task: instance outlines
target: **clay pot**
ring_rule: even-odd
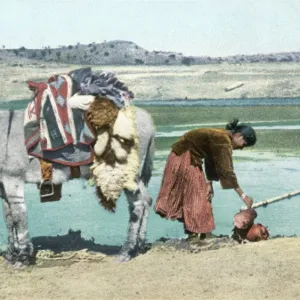
[[[254,221],[254,220],[257,216],[257,214],[255,210],[253,209],[247,209],[238,213],[234,216],[234,226],[239,229],[247,229],[251,227],[253,225]]]
[[[259,224],[253,224],[249,230],[246,236],[246,239],[249,241],[254,242],[268,239],[269,235],[268,229],[263,225],[258,223]]]

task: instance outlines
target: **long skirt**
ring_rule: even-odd
[[[159,215],[167,219],[182,221],[184,222],[185,230],[196,233],[208,233],[215,229],[214,219],[212,211],[212,206],[206,197],[206,181],[203,172],[199,167],[191,165],[190,151],[188,151],[180,156],[178,156],[172,151],[169,156],[165,168],[162,183],[160,190],[154,209]]]

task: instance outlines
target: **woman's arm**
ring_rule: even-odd
[[[253,198],[248,196],[249,195],[246,195],[240,187],[236,188],[235,189],[236,192],[245,204],[248,207],[246,208],[251,208],[253,204]]]
[[[237,178],[233,169],[232,160],[232,154],[231,149],[225,146],[226,147],[221,147],[213,149],[214,158],[214,162],[216,167],[216,171],[220,179],[221,185],[224,188],[233,188],[248,208],[251,208],[253,203],[253,198],[252,198],[245,194],[241,188],[238,183]]]
[[[220,183],[223,189],[234,189],[239,187],[239,186],[236,175],[233,169],[232,158],[232,151],[230,147],[231,146],[224,144],[226,145],[216,145],[211,149],[212,153],[213,163],[214,161],[215,170],[220,181]]]

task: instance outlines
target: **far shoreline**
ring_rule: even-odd
[[[253,101],[262,100],[273,100],[278,99],[287,100],[292,99],[290,100],[299,99],[300,102],[300,96],[295,96],[291,97],[267,97],[247,98],[223,98],[225,97],[219,98],[205,98],[185,99],[180,98],[168,99],[155,99],[157,98],[151,99],[133,99],[132,103],[135,104],[136,102],[141,103],[149,101],[154,102],[169,102],[173,101],[184,102],[208,101],[241,101],[246,100],[244,101],[251,100],[249,101],[255,100]],[[26,101],[30,101],[33,99],[31,98],[27,98],[21,99],[0,99],[0,102],[11,102]]]
[[[91,67],[93,71],[109,70],[115,72],[119,80],[125,83],[134,94],[136,101],[157,101],[168,101],[172,100],[185,101],[235,99],[271,99],[275,98],[290,99],[300,97],[300,63],[264,63],[242,64],[238,65],[222,63],[222,64],[181,66],[168,66],[114,65],[110,66],[82,65],[43,64],[31,65],[13,66],[8,63],[0,62],[0,81],[1,85],[0,96],[0,101],[5,101],[30,99],[32,94],[27,85],[27,81],[46,82],[48,78],[56,74],[66,74],[72,70],[85,67]]]

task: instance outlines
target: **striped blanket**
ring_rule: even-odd
[[[29,88],[34,91],[35,95],[33,100],[29,103],[25,112],[24,125],[25,143],[28,154],[33,156],[42,158],[59,163],[72,166],[76,166],[90,163],[93,159],[93,152],[91,146],[95,139],[94,133],[90,130],[85,121],[83,111],[79,109],[71,109],[68,105],[68,99],[73,95],[72,80],[68,75],[57,75],[50,78],[47,83],[28,82]]]

